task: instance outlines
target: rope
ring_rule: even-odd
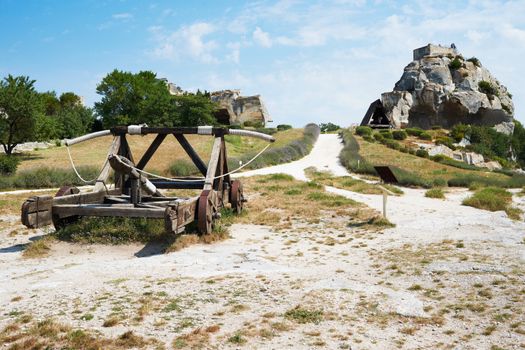
[[[81,176],[76,167],[72,158],[70,150],[68,145],[66,142],[66,148],[70,162],[71,165],[74,171],[77,176],[83,183],[88,184],[94,184],[99,181],[98,180],[98,179],[104,170],[105,167],[108,162],[108,157],[106,157],[106,159],[99,174],[98,173],[97,177],[92,180],[86,180]],[[117,138],[115,137],[113,141],[113,145],[115,143]],[[105,182],[104,185],[106,187]]]
[[[169,181],[186,182],[192,182],[198,180],[205,180],[205,178],[204,177],[192,179],[176,179],[165,177],[155,174],[136,168],[137,167],[131,167],[140,173],[148,175],[152,177],[160,179]],[[228,173],[213,177],[211,180],[213,180],[228,176],[239,171],[250,164],[251,163],[263,153],[272,144],[269,144],[266,146],[250,160],[236,169],[229,172]]]
[[[66,147],[71,165],[75,173],[80,180],[86,184],[93,184],[97,182],[105,167],[108,162],[109,154],[105,161],[99,174],[95,179],[91,180],[86,180],[81,176],[76,167],[72,158],[69,147],[66,143]],[[187,182],[192,182],[198,180],[205,180],[204,176],[203,178],[188,179],[176,179],[165,177],[145,171],[146,170],[139,169],[133,166],[129,166],[138,172],[142,174],[148,175],[152,177],[168,181]],[[224,174],[210,178],[213,180],[228,176],[239,171],[250,164],[262,154],[267,149],[272,145],[268,144],[250,160],[236,169]],[[116,142],[116,136],[113,141],[113,143]]]

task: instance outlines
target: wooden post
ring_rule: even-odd
[[[210,159],[208,167],[203,190],[213,190],[214,178],[216,173],[221,151],[222,139],[221,137],[216,137],[214,142]]]
[[[387,192],[383,189],[383,216],[386,220],[387,218],[387,200],[388,196]]]

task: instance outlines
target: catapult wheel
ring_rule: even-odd
[[[212,232],[215,220],[218,218],[218,197],[215,191],[211,190],[204,190],[201,194],[199,198],[198,207],[198,214],[197,212],[198,220],[197,224],[198,226],[198,231],[202,234],[209,234]]]
[[[79,220],[80,217],[78,215],[66,217],[67,218],[61,218],[53,214],[52,219],[53,224],[56,230],[58,230],[62,228]],[[80,191],[77,187],[71,186],[62,186],[55,195],[55,197],[60,197],[80,193]]]
[[[242,183],[238,180],[234,180],[231,182],[230,195],[230,200],[231,206],[235,213],[239,214],[242,212],[243,208],[243,204],[245,200],[243,194],[243,188]]]

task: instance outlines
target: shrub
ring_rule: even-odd
[[[373,136],[376,141],[382,142],[384,140],[384,136],[380,133],[374,133]]]
[[[479,186],[490,186],[508,188],[517,188],[525,186],[525,176],[520,174],[515,174],[511,176],[504,179],[491,178],[483,176],[479,174],[458,174],[452,178],[448,180],[448,186],[455,187],[471,187],[472,184],[476,184]]]
[[[388,139],[386,139],[385,138],[384,143],[387,147],[395,150],[399,150],[401,147],[401,145],[396,141]]]
[[[249,127],[260,128],[264,126],[262,122],[260,121],[252,121],[248,120],[248,121],[243,122],[243,126],[245,127]]]
[[[466,60],[474,64],[475,66],[480,67],[481,67],[481,64],[478,58],[474,57],[472,57]]]
[[[407,134],[406,131],[402,130],[396,130],[392,132],[393,138],[396,140],[405,140],[407,138]]]
[[[347,129],[340,133],[343,140],[344,146],[339,155],[339,157],[341,164],[351,171],[357,173],[374,175],[377,176],[377,174],[373,166],[365,160],[359,155],[359,145],[357,141],[350,131]]]
[[[76,175],[73,170],[65,169],[47,168],[42,168],[20,171],[16,175],[3,177],[0,182],[0,188],[44,188],[77,185],[85,185]],[[91,180],[97,177],[101,169],[91,167],[79,167],[77,169],[83,178]]]
[[[251,163],[244,169],[256,169],[264,167],[293,161],[301,158],[309,153],[320,133],[320,127],[316,124],[311,123],[305,126],[302,138],[294,140],[284,146],[276,148],[270,148]],[[240,158],[228,157],[228,165],[231,170],[238,168],[240,160],[244,163],[252,159],[255,153],[248,153],[241,156]]]
[[[381,135],[386,139],[393,139],[393,135],[391,131],[389,130],[382,129],[384,130],[380,130]]]
[[[498,91],[496,87],[492,85],[489,81],[488,81],[483,80],[478,83],[479,91],[486,94],[487,95],[491,95],[498,96]]]
[[[456,148],[453,143],[454,140],[451,138],[447,136],[438,136],[435,141],[435,144],[438,145],[444,145],[448,147],[453,150]]]
[[[469,136],[470,134],[470,126],[465,124],[455,124],[450,131],[450,137],[454,139],[456,142],[460,142],[465,136]]]
[[[447,157],[443,155],[438,155],[431,157],[432,160],[437,162],[443,164],[451,166],[462,169],[477,171],[481,170],[480,169],[480,168],[470,164]]]
[[[292,128],[292,126],[287,124],[278,124],[280,125],[276,125],[278,126],[276,127],[278,131],[283,131],[288,130]]]
[[[432,198],[444,199],[445,197],[443,190],[439,188],[434,188],[427,190],[425,193],[425,197]]]
[[[429,155],[427,151],[423,149],[419,149],[417,150],[415,155],[419,157],[425,158],[429,158]]]
[[[356,126],[355,132],[356,134],[361,136],[368,135],[368,136],[372,135],[373,130],[370,127],[366,126],[358,126],[357,128]]]
[[[368,135],[364,135],[363,138],[365,141],[373,143],[374,142],[374,138],[372,138],[372,137]]]
[[[432,136],[428,133],[426,132],[422,132],[419,136],[420,139],[425,140],[431,141],[432,140]]]
[[[423,178],[419,175],[415,173],[412,173],[397,167],[392,166],[390,167],[400,185],[409,186],[421,187],[426,188],[431,188],[432,184],[430,181]]]
[[[191,161],[183,159],[178,159],[171,164],[169,168],[169,173],[173,176],[186,176],[195,175],[200,173],[197,167]]]
[[[449,68],[455,70],[456,70],[462,67],[462,63],[457,56],[449,63]]]
[[[10,175],[15,173],[20,161],[16,156],[10,155],[3,155],[1,156],[0,157],[0,174],[5,175]]]
[[[258,132],[264,133],[270,135],[276,134],[277,130],[276,128],[269,128],[261,127],[257,127],[255,130]]]
[[[321,123],[320,126],[321,133],[332,132],[336,131],[340,129],[340,126],[330,122],[328,123]]]
[[[425,131],[419,128],[415,127],[416,128],[409,128],[405,129],[408,135],[413,136],[419,137],[419,136]]]
[[[432,182],[433,186],[436,187],[442,187],[447,186],[447,181],[445,179],[441,178],[435,178]]]
[[[486,187],[488,188],[483,188],[477,191],[470,197],[465,199],[462,203],[464,205],[470,206],[481,209],[485,209],[490,211],[494,211],[505,210],[508,205],[512,203],[512,194],[504,189],[500,188],[492,187]]]

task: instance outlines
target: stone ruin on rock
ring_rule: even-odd
[[[381,94],[381,98],[373,102],[364,117],[361,125],[368,125],[374,127],[417,127],[428,129],[436,125],[446,128],[450,128],[459,123],[493,126],[499,131],[509,134],[513,133],[513,122],[514,106],[512,100],[512,96],[502,84],[475,58],[465,60],[458,52],[453,43],[450,47],[429,44],[413,51],[413,61],[405,67],[403,75],[396,84],[393,91]]]
[[[211,92],[211,99],[219,104],[219,109],[215,114],[218,121],[223,124],[242,124],[246,122],[260,123],[262,125],[272,121],[270,116],[264,104],[260,95],[248,96],[240,96],[240,90],[222,90],[222,91]]]

